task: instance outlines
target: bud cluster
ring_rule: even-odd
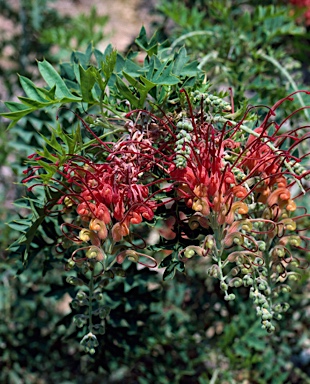
[[[187,159],[189,155],[190,157],[191,152],[191,148],[190,148],[189,144],[191,141],[191,136],[189,132],[193,130],[192,124],[189,121],[185,120],[184,121],[180,121],[177,123],[177,127],[181,130],[177,133],[176,137],[177,139],[175,148],[176,156],[174,161],[176,165],[177,168],[185,168],[187,164]]]
[[[192,91],[191,95],[193,98],[193,102],[196,103],[201,101],[201,100],[206,104],[211,106],[217,109],[218,110],[222,110],[226,112],[230,112],[232,110],[231,105],[220,97],[213,95],[209,93],[203,93],[197,90],[193,92]]]

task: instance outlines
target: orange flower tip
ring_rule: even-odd
[[[294,201],[290,199],[286,207],[286,210],[291,212],[295,211],[297,207]]]

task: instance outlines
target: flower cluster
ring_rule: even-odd
[[[263,327],[272,332],[275,328],[270,319],[280,319],[280,313],[287,309],[287,303],[273,304],[273,299],[278,296],[279,289],[287,290],[287,286],[281,284],[287,279],[296,279],[298,274],[293,270],[295,266],[302,268],[306,266],[296,252],[308,251],[309,240],[303,222],[310,216],[297,206],[296,199],[308,190],[306,179],[309,179],[309,173],[304,166],[309,155],[307,151],[302,156],[298,151],[303,150],[303,145],[309,138],[308,126],[295,129],[288,128],[290,119],[295,113],[280,123],[276,123],[276,111],[284,102],[292,100],[291,95],[270,108],[261,124],[257,128],[249,129],[249,123],[245,123],[251,112],[251,107],[240,122],[233,122],[227,115],[209,117],[201,111],[199,117],[192,115],[178,123],[176,127],[181,129],[174,140],[176,151],[174,162],[169,166],[169,175],[176,191],[176,201],[185,203],[186,208],[182,208],[182,220],[176,216],[173,222],[180,226],[180,222],[197,233],[192,236],[188,230],[183,230],[183,249],[179,250],[179,257],[184,262],[196,255],[207,257],[211,263],[207,273],[218,278],[226,300],[233,300],[235,295],[228,292],[229,287],[237,287],[243,285],[251,288],[250,296],[256,305]],[[188,236],[195,238],[192,245],[188,245]]]
[[[143,223],[152,221],[165,224],[158,232],[165,240],[157,245],[165,251],[165,244],[175,251],[164,264],[170,270],[198,256],[203,257],[207,274],[218,279],[227,301],[234,300],[235,296],[230,290],[241,286],[248,287],[263,327],[270,333],[275,329],[272,319],[279,319],[288,307],[287,303],[274,301],[281,292],[289,289],[284,280],[298,278],[295,267],[304,268],[304,263],[299,253],[308,249],[307,224],[310,215],[297,205],[297,199],[310,189],[307,183],[310,171],[305,169],[309,154],[304,144],[309,138],[309,127],[290,128],[290,121],[298,110],[279,123],[276,118],[277,108],[292,100],[293,94],[281,100],[266,112],[263,120],[257,127],[256,110],[250,106],[239,121],[234,120],[233,104],[229,109],[226,101],[218,108],[218,98],[199,94],[200,109],[192,106],[197,100],[197,94],[190,95],[183,90],[189,106],[189,113],[173,116],[157,117],[147,111],[135,110],[126,115],[127,120],[121,135],[113,142],[105,142],[94,134],[83,120],[83,125],[95,136],[94,143],[82,154],[68,154],[65,159],[52,162],[56,175],[49,180],[50,191],[56,191],[56,197],[48,202],[46,208],[48,214],[54,207],[59,214],[66,215],[62,226],[63,236],[77,245],[68,263],[68,268],[82,268],[85,273],[91,271],[89,287],[90,297],[76,300],[75,304],[92,306],[94,283],[98,276],[111,274],[114,263],[121,263],[126,259],[151,267],[157,266],[157,261],[153,258],[144,233],[140,234]],[[43,177],[44,159],[37,157],[32,159],[34,165],[24,182]],[[83,279],[70,276],[70,284],[83,286]],[[77,315],[82,327],[87,320],[91,322],[91,315]],[[87,347],[93,351],[93,345],[87,340]],[[89,335],[93,335],[94,327],[89,326]],[[105,327],[100,322],[96,327],[101,330]],[[205,104],[203,98],[213,101]]]

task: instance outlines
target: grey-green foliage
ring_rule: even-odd
[[[200,61],[200,68],[206,71],[207,77],[215,87],[232,87],[236,100],[241,100],[246,97],[254,104],[260,104],[271,105],[292,90],[302,87],[302,73],[300,68],[301,64],[294,59],[294,47],[292,43],[294,39],[299,40],[305,36],[305,28],[296,25],[295,21],[287,6],[277,6],[273,5],[261,6],[256,2],[254,6],[247,2],[233,1],[209,1],[193,2],[200,5],[191,7],[178,0],[170,2],[161,1],[159,9],[162,13],[174,22],[170,36],[173,50],[183,44],[191,55]]]

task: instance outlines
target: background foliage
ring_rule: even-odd
[[[11,179],[21,180],[24,158],[33,152],[33,148],[42,148],[52,137],[50,126],[57,127],[56,115],[63,132],[72,132],[77,125],[77,117],[65,108],[57,112],[57,107],[65,103],[82,114],[89,113],[89,122],[100,132],[109,122],[96,120],[96,115],[107,102],[117,113],[127,111],[128,105],[119,100],[129,100],[133,108],[145,107],[147,93],[155,99],[154,108],[159,104],[173,114],[173,100],[179,88],[199,74],[196,70],[197,65],[206,72],[215,93],[232,85],[237,105],[247,97],[252,104],[271,104],[296,87],[302,89],[307,81],[307,45],[300,44],[308,39],[305,28],[297,26],[291,12],[282,4],[254,6],[241,1],[228,1],[224,9],[221,1],[162,2],[158,8],[165,18],[161,31],[152,42],[142,29],[134,48],[154,55],[152,73],[136,61],[135,52],[129,51],[127,56],[113,53],[112,46],[102,53],[94,48],[102,36],[94,33],[92,19],[104,25],[105,19],[96,19],[94,13],[82,23],[66,19],[49,9],[49,1],[23,3],[25,13],[30,20],[27,33],[1,42],[2,46],[14,43],[13,58],[20,61],[20,68],[2,69],[1,75],[5,77],[7,95],[21,95],[15,74],[19,72],[24,93],[18,107],[15,100],[6,105],[16,117],[14,127],[6,133],[7,120],[3,120],[0,139],[2,175],[9,165],[11,170],[1,183],[4,199],[1,209],[0,320],[0,381],[4,383],[94,383],[98,382],[159,383],[292,383],[309,382],[309,302],[307,273],[294,288],[295,293],[290,296],[290,312],[280,324],[280,332],[268,337],[262,330],[245,292],[240,291],[233,306],[226,302],[216,282],[206,276],[199,262],[185,275],[177,272],[174,281],[162,281],[162,275],[147,269],[136,270],[135,265],[125,264],[126,277],[115,277],[106,287],[104,300],[113,305],[99,351],[93,356],[83,355],[78,342],[79,330],[72,325],[74,310],[68,303],[76,294],[76,289],[67,284],[62,261],[44,248],[59,235],[55,220],[47,221],[35,235],[30,254],[25,256],[25,245],[19,243],[10,253],[5,248],[19,238],[19,231],[28,231],[24,218],[29,210],[27,204],[22,200],[13,212],[6,203],[13,193],[17,198],[26,192],[21,186],[11,189]],[[40,60],[38,76],[42,76],[48,84],[51,75],[60,83],[57,72],[66,86],[48,94],[42,90],[34,107],[27,105],[37,87],[26,80],[34,58]],[[87,71],[92,53],[95,57],[98,69],[107,57],[117,65],[110,74],[109,67],[101,68],[108,76],[112,92],[108,101],[102,98],[102,89],[107,85],[98,83],[96,71]],[[59,42],[59,57],[65,58],[70,48],[79,48],[58,67],[49,54],[55,41]],[[23,21],[5,1],[3,5],[6,16],[23,26]],[[84,30],[70,34],[68,23],[76,28],[89,25],[89,35]],[[86,77],[88,84],[96,84],[94,91],[80,86]],[[161,60],[168,54],[174,55],[161,69]],[[147,74],[149,81],[137,84],[137,79]],[[75,47],[69,45],[73,34],[78,37]],[[28,262],[27,269],[23,269],[21,254]],[[76,104],[80,99],[84,102],[82,107]],[[95,37],[94,46],[87,45]],[[27,36],[28,42],[23,42],[23,36]],[[11,220],[10,227],[3,224]],[[48,28],[47,21],[51,22],[52,28]]]

